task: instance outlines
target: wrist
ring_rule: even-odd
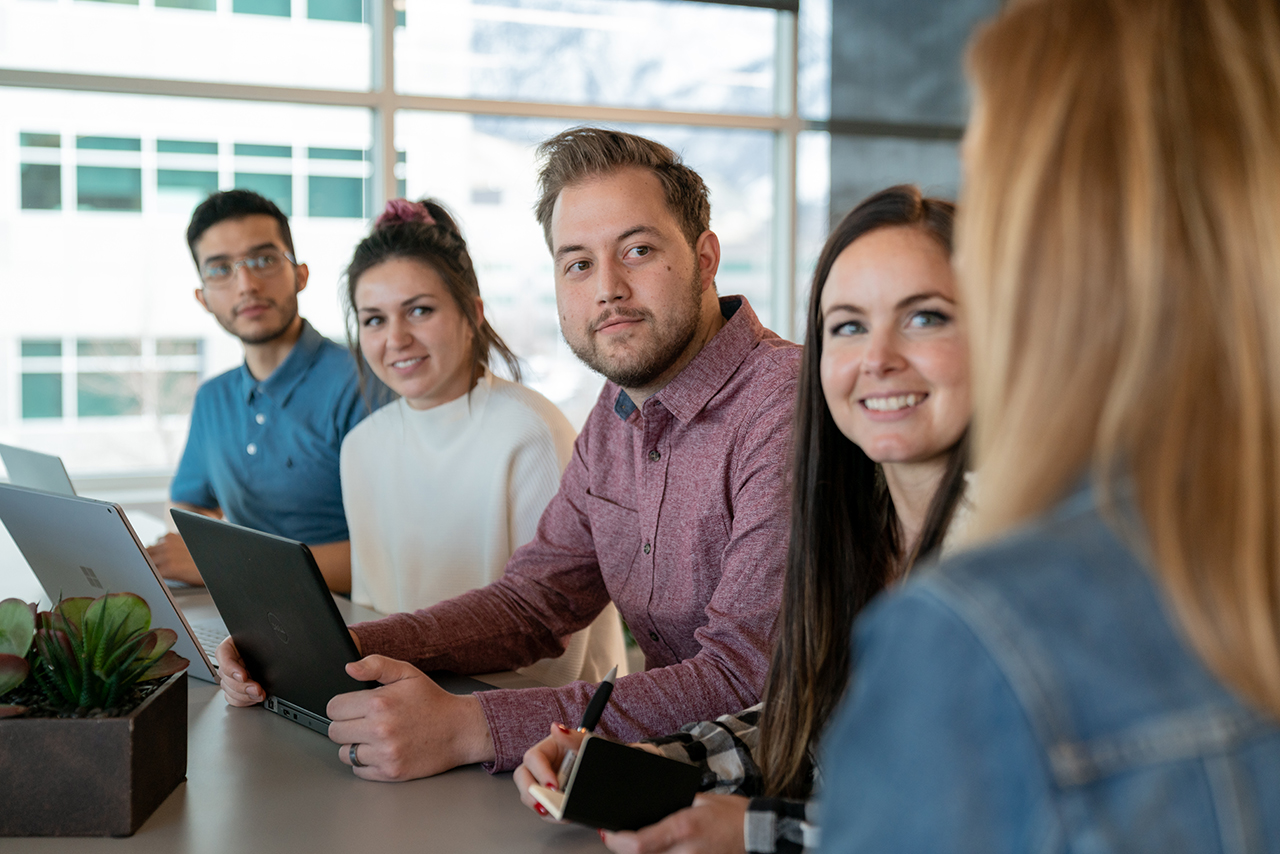
[[[474,696],[459,696],[462,719],[457,730],[460,736],[458,746],[461,755],[457,764],[470,764],[495,761],[496,753],[487,719],[478,698]]]

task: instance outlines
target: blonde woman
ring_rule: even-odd
[[[977,107],[966,143],[966,179],[956,257],[971,331],[978,487],[973,526],[977,547],[871,606],[856,626],[854,681],[824,750],[823,851],[1280,851],[1280,257],[1280,8],[1274,0],[1027,0],[1013,3],[978,37],[969,56]]]

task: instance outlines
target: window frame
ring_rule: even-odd
[[[394,139],[396,111],[406,110],[553,119],[587,123],[657,124],[763,130],[775,135],[773,170],[774,212],[771,240],[771,327],[792,339],[798,334],[794,309],[795,296],[797,139],[803,130],[824,130],[827,122],[803,120],[798,113],[799,46],[799,0],[705,0],[721,4],[772,9],[776,10],[774,110],[769,116],[570,104],[402,94],[395,87],[394,32],[397,22],[394,0],[371,0],[366,8],[370,11],[372,78],[369,91],[353,91],[6,69],[0,69],[0,86],[122,94],[169,96],[366,108],[371,112],[372,144],[369,156],[371,209],[376,211],[402,191]]]

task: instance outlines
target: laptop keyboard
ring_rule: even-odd
[[[197,622],[190,625],[195,637],[209,657],[216,663],[216,651],[222,640],[230,635],[222,621],[218,619]]]

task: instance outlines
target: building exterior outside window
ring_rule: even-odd
[[[323,334],[342,340],[341,270],[387,196],[435,196],[456,213],[476,260],[487,316],[527,364],[527,380],[581,423],[602,381],[574,359],[559,335],[549,255],[533,215],[536,143],[573,124],[600,123],[652,136],[680,151],[712,187],[713,223],[725,249],[717,284],[722,293],[746,293],[766,323],[788,335],[826,226],[825,53],[831,0],[802,0],[799,13],[691,0],[282,0],[136,0],[126,3],[73,0],[14,0],[6,8],[9,30],[31,36],[0,43],[0,165],[0,229],[10,240],[1,250],[0,330],[0,440],[62,454],[71,472],[171,472],[183,445],[191,395],[200,380],[239,364],[240,348],[192,299],[199,284],[183,234],[192,208],[210,192],[240,187],[262,193],[290,215],[298,258],[312,269],[300,310]]]

